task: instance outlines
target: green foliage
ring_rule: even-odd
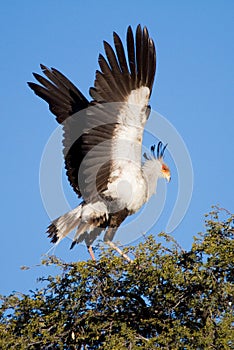
[[[136,247],[128,247],[123,251],[133,258],[132,263],[127,262],[122,256],[117,256],[112,249],[103,249],[97,262],[92,261],[73,263],[64,263],[55,257],[51,257],[41,263],[46,265],[53,264],[61,268],[61,274],[42,278],[46,286],[27,295],[13,294],[3,298],[0,314],[0,349],[101,349],[105,350],[110,349],[122,350],[127,349],[230,349],[234,347],[234,315],[233,311],[234,281],[234,240],[233,215],[216,210],[207,217],[206,232],[195,238],[190,250],[185,251],[170,237],[163,233],[166,244],[157,243],[151,235]]]

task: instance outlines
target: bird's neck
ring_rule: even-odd
[[[148,194],[147,197],[147,201],[156,191],[158,178],[162,177],[161,166],[162,168],[161,162],[157,159],[147,159],[144,163],[142,169],[147,185]]]

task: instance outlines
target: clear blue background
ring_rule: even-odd
[[[45,103],[35,96],[26,85],[26,81],[32,81],[31,71],[39,72],[39,62],[58,68],[74,82],[88,97],[88,89],[93,84],[99,51],[103,52],[102,39],[112,42],[112,33],[114,29],[124,40],[127,26],[131,24],[135,30],[137,24],[147,25],[157,47],[157,75],[151,99],[152,107],[167,118],[178,130],[188,147],[193,164],[195,178],[193,195],[190,207],[184,219],[174,234],[181,245],[188,248],[192,241],[192,236],[204,228],[203,215],[210,210],[212,204],[219,204],[233,212],[234,207],[233,192],[233,176],[234,172],[233,151],[234,102],[233,89],[234,75],[233,24],[234,2],[230,0],[220,1],[215,0],[197,1],[169,0],[123,1],[38,1],[21,1],[8,1],[1,4],[0,18],[1,122],[1,182],[1,248],[0,252],[1,280],[0,293],[7,294],[14,290],[25,292],[38,286],[35,281],[36,277],[49,273],[46,269],[35,266],[40,263],[41,255],[48,251],[50,244],[44,232],[50,221],[41,201],[39,185],[39,166],[43,149],[51,133],[57,126]],[[56,250],[57,255],[68,261],[88,259],[88,255],[84,246],[80,246],[72,251],[68,249],[70,242],[66,239]],[[161,230],[169,217],[172,206],[169,195],[160,225],[154,229],[155,233]],[[72,205],[76,206],[76,199],[68,184],[64,184]],[[21,264],[33,267],[27,271],[20,271]],[[169,193],[175,191],[173,181],[168,188]]]

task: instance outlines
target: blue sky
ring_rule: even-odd
[[[180,134],[187,146],[192,161],[194,174],[194,187],[190,206],[183,220],[173,233],[181,245],[188,249],[192,241],[192,236],[204,228],[203,215],[208,212],[213,204],[218,204],[233,212],[233,176],[234,172],[233,151],[233,122],[234,114],[233,99],[234,63],[233,18],[234,3],[230,0],[184,1],[160,0],[132,1],[46,1],[34,2],[25,0],[4,2],[1,6],[0,17],[1,45],[1,141],[1,216],[0,293],[7,294],[14,290],[25,292],[38,286],[35,281],[37,277],[49,273],[46,269],[36,266],[40,261],[42,254],[46,253],[51,246],[44,232],[50,221],[41,199],[39,183],[39,170],[43,150],[51,134],[57,126],[45,103],[35,96],[26,85],[26,81],[32,81],[32,72],[39,72],[39,63],[55,67],[69,77],[87,97],[89,88],[93,83],[99,52],[103,52],[102,40],[112,41],[112,32],[116,31],[124,41],[127,27],[130,23],[135,30],[137,23],[147,26],[157,46],[157,73],[151,100],[152,108],[168,119]],[[153,230],[154,234],[165,228],[176,198],[177,181],[172,181],[167,188],[167,197],[163,213]],[[64,240],[54,253],[67,261],[88,259],[88,255],[83,244],[70,252],[68,240]],[[71,206],[75,206],[77,201],[63,174],[64,191]],[[168,154],[166,161],[174,173],[175,167]],[[27,271],[20,271],[21,264],[33,267]]]

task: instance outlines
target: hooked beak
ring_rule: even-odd
[[[169,183],[171,181],[171,177],[169,173],[166,177],[167,182]]]

